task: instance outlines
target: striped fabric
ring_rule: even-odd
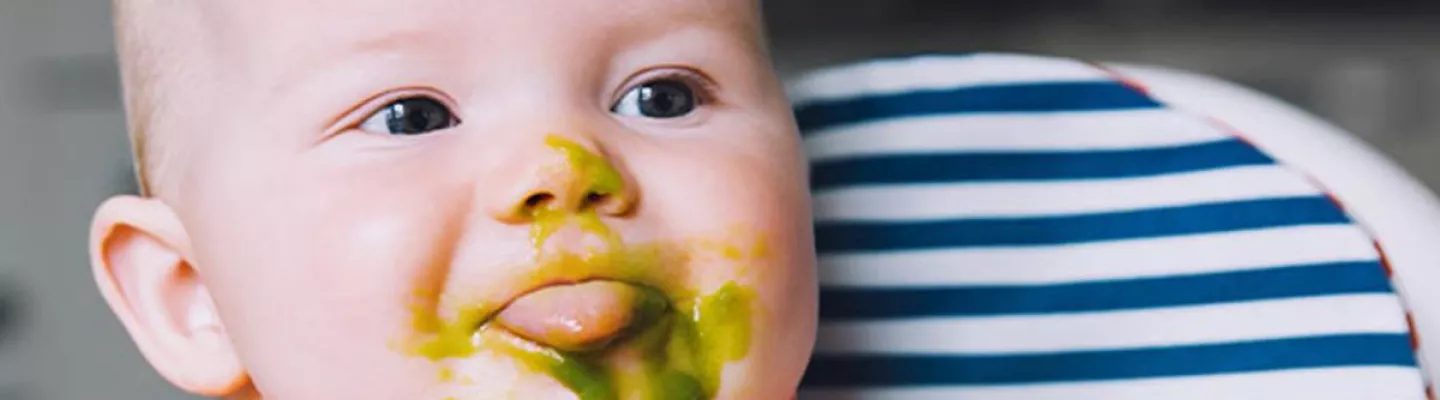
[[[821,323],[816,352],[802,387],[801,399],[1424,399],[1424,383],[1416,361],[1406,317],[1373,240],[1318,185],[1206,119],[1172,110],[1099,67],[1077,61],[1016,55],[979,54],[886,60],[830,69],[806,76],[790,88],[812,163],[821,274]]]

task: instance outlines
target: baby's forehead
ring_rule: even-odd
[[[644,30],[667,25],[702,24],[720,26],[758,25],[758,3],[754,0],[493,0],[409,0],[399,3],[392,0],[255,0],[235,1],[201,2],[205,18],[231,40],[321,42],[373,37],[385,37],[397,32],[446,31],[496,33],[509,40],[521,41],[538,39],[534,37],[502,35],[506,31],[520,32],[549,31],[561,36],[606,31]]]
[[[560,43],[587,42],[587,49],[603,49],[660,32],[692,27],[702,27],[758,39],[760,19],[756,0],[489,0],[409,0],[399,3],[392,0],[248,0],[205,2],[201,6],[218,50],[210,53],[226,68],[287,68],[299,71],[272,71],[279,76],[302,73],[312,65],[329,62],[351,53],[400,49],[444,54],[471,53],[493,58],[487,62],[506,61],[487,49],[505,48],[505,52],[517,57]]]

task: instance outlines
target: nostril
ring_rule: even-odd
[[[586,202],[585,207],[601,214],[609,216],[622,216],[628,212],[628,205],[623,196],[615,194],[593,192],[586,196]]]
[[[600,207],[606,202],[610,195],[596,192],[591,192],[586,196],[585,203],[588,207]]]
[[[524,202],[524,208],[527,210],[533,210],[542,207],[554,200],[554,195],[549,193],[541,192],[539,193],[533,193],[526,198]]]

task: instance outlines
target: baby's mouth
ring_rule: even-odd
[[[567,352],[594,352],[601,351],[654,324],[669,310],[669,303],[661,293],[649,287],[613,280],[591,280],[583,282],[549,285],[530,292],[515,299],[497,313],[491,323],[533,343]]]
[[[465,360],[483,351],[516,361],[516,365],[550,377],[583,400],[652,399],[712,399],[719,391],[722,372],[727,364],[743,359],[749,353],[753,291],[731,281],[706,294],[692,292],[672,277],[657,277],[598,267],[559,269],[541,268],[529,282],[548,282],[511,294],[498,302],[458,308],[453,320],[437,318],[431,308],[418,308],[414,325],[418,335],[411,352],[438,362],[446,359]],[[456,383],[455,368],[464,369],[464,361],[441,366],[440,381]],[[619,257],[631,262],[617,265],[637,265],[631,257]],[[481,378],[464,375],[457,382]],[[552,265],[591,265],[565,262]],[[613,260],[594,265],[614,265]]]

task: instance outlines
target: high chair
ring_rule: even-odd
[[[817,349],[802,386],[801,399],[1181,399],[1426,399],[1430,380],[1420,360],[1440,358],[1440,303],[1440,204],[1426,188],[1352,136],[1312,116],[1264,95],[1212,78],[1164,69],[1012,54],[926,55],[864,62],[813,71],[788,87],[811,161],[821,295]]]

